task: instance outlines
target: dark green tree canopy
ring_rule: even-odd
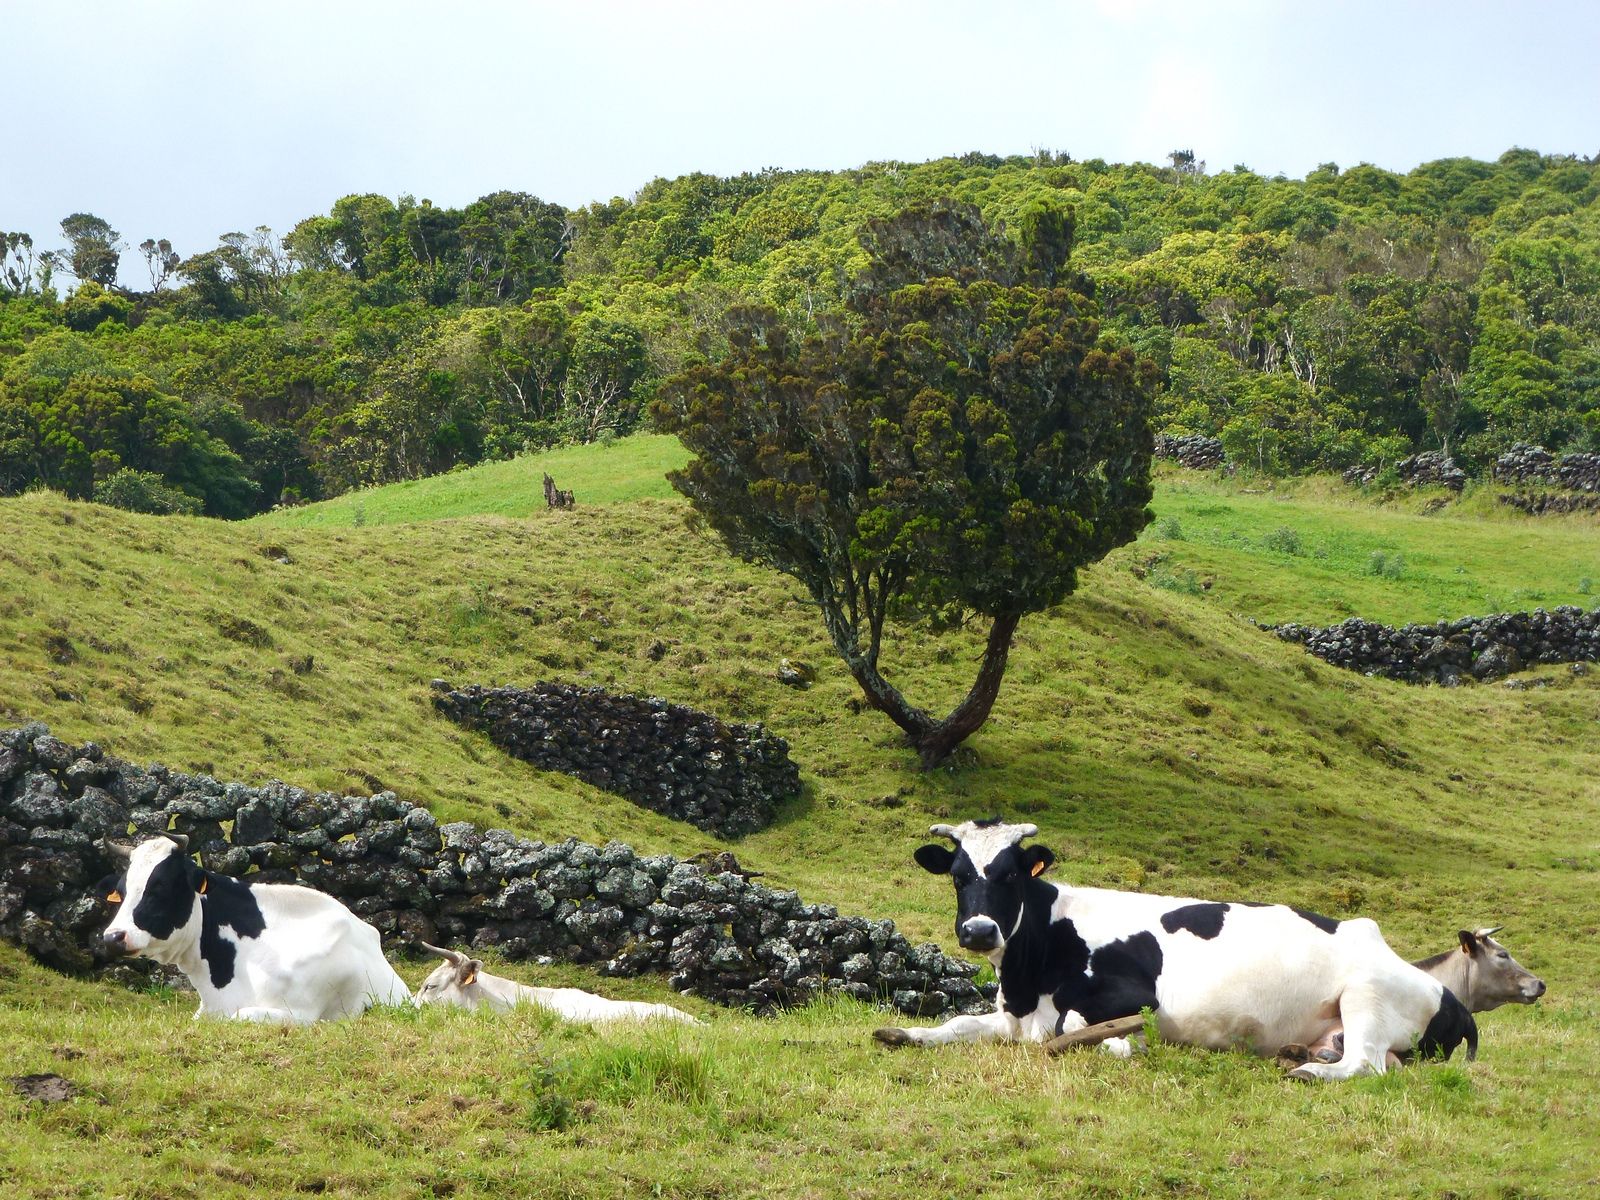
[[[740,308],[730,316],[729,351],[721,361],[694,366],[669,382],[654,410],[661,428],[677,433],[696,457],[672,481],[735,552],[795,576],[819,605],[833,642],[870,699],[906,730],[930,766],[982,724],[996,696],[1011,635],[1021,617],[1058,603],[1075,589],[1078,569],[1133,538],[1149,520],[1153,366],[1102,336],[1093,300],[1062,282],[1059,254],[1009,242],[970,208],[942,203],[873,225],[862,241],[878,255],[852,292],[851,310],[808,334],[793,333],[771,309]],[[984,664],[968,698],[942,721],[910,705],[878,670],[885,621],[892,616],[978,614],[991,622]],[[1062,247],[1062,219],[1036,221]]]

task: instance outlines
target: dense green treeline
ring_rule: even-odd
[[[632,429],[662,381],[687,362],[723,353],[725,315],[736,302],[769,306],[800,329],[845,305],[866,257],[858,237],[868,222],[934,199],[955,198],[1017,234],[1040,209],[1071,208],[1072,265],[1092,282],[1106,329],[1153,359],[1161,371],[1160,421],[1168,430],[1221,436],[1233,459],[1268,473],[1337,468],[1441,447],[1478,470],[1514,441],[1536,441],[1558,450],[1600,448],[1600,182],[1598,161],[1512,150],[1493,163],[1447,158],[1399,175],[1370,166],[1317,168],[1303,180],[1263,177],[1242,167],[1211,174],[1187,152],[1160,166],[973,154],[926,163],[652,181],[631,198],[569,211],[522,193],[497,192],[459,210],[371,195],[348,196],[281,235],[261,228],[185,258],[155,237],[138,245],[151,285],[138,291],[117,284],[127,246],[106,220],[81,212],[62,220],[62,249],[36,253],[28,234],[5,234],[0,286],[0,495],[41,484],[134,507],[233,516],[370,483],[412,478],[559,442],[592,440]]]

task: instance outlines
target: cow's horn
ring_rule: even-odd
[[[171,832],[167,832],[162,835],[175,843],[180,851],[187,850],[189,840],[187,835],[181,833]]]
[[[105,839],[101,839],[100,845],[105,853],[112,857],[126,861],[132,859],[132,848],[128,846]]]
[[[1496,926],[1494,927],[1481,929],[1477,930],[1475,936],[1481,939],[1491,937],[1502,930],[1505,926]]]
[[[942,836],[958,842],[959,840],[955,827],[947,824],[935,824],[929,827],[929,834],[932,836]]]
[[[1038,832],[1038,827],[1032,823],[1015,826],[1019,832],[1019,837],[1023,838],[1036,836]]]
[[[456,951],[435,946],[419,939],[417,944],[433,955],[446,959],[453,965],[459,966],[465,960],[465,956]]]

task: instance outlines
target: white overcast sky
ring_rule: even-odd
[[[915,161],[971,150],[1007,155],[1045,148],[1114,161],[1161,161],[1170,149],[1189,146],[1216,171],[1237,163],[1298,178],[1323,160],[1401,169],[1450,154],[1493,158],[1514,144],[1552,153],[1600,154],[1600,0],[922,0],[564,0],[0,0],[0,105],[9,135],[0,178],[0,229],[30,232],[38,249],[60,246],[59,219],[80,210],[107,218],[129,244],[166,235],[184,255],[212,247],[221,234],[265,224],[281,233],[350,192],[406,193],[456,207],[496,189],[524,190],[569,206],[630,194],[652,178],[701,171],[725,175],[767,167],[840,169],[883,158]],[[135,282],[143,266],[124,255],[124,280]]]

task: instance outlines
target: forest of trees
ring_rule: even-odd
[[[1242,166],[1212,173],[1187,150],[1165,165],[1117,165],[1049,153],[1005,158],[976,154],[919,164],[875,163],[850,172],[771,171],[725,179],[700,174],[650,182],[633,197],[568,211],[521,192],[498,192],[457,210],[406,197],[347,196],[283,234],[261,227],[194,254],[152,235],[133,247],[102,217],[68,214],[58,231],[0,231],[0,496],[40,485],[135,507],[229,517],[568,441],[594,440],[634,429],[663,382],[687,366],[726,354],[730,311],[758,304],[801,333],[842,314],[868,259],[859,237],[870,223],[942,198],[976,205],[985,220],[1018,236],[1041,209],[1070,211],[1071,264],[1093,286],[1106,329],[1158,365],[1157,427],[1220,437],[1235,463],[1271,474],[1386,463],[1419,449],[1445,449],[1475,472],[1518,440],[1560,451],[1600,449],[1600,160],[1514,150],[1493,161],[1440,159],[1405,174],[1325,163],[1302,180],[1263,177]],[[149,287],[118,283],[142,261]]]

